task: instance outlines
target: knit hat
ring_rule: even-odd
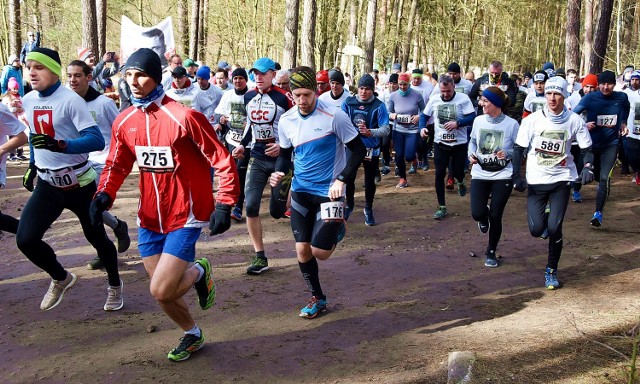
[[[422,69],[418,68],[414,68],[412,72],[411,77],[416,78],[422,78],[423,74],[423,73]]]
[[[556,93],[560,94],[565,98],[569,97],[568,96],[567,86],[568,84],[564,78],[557,76],[555,76],[550,78],[545,84],[545,94],[550,93]]]
[[[640,70],[634,70],[631,74],[630,79],[640,79]]]
[[[317,89],[316,73],[310,67],[304,66],[300,66],[295,68],[291,71],[290,78],[290,87],[292,91],[299,88],[303,88],[311,90],[315,92]]]
[[[14,77],[11,77],[8,82],[7,87],[9,89],[18,89],[19,87],[19,85],[17,81]]]
[[[533,77],[531,73],[532,72],[525,72],[523,76],[525,78],[529,78],[531,79]]]
[[[93,53],[90,49],[86,48],[78,48],[77,51],[78,55],[78,59],[82,61],[85,61],[88,57],[92,55]]]
[[[447,72],[454,73],[461,73],[461,69],[459,64],[455,62],[453,62],[448,66],[447,71]]]
[[[364,87],[369,88],[372,90],[376,89],[375,88],[375,82],[374,78],[370,75],[368,74],[364,74],[360,79],[358,83],[358,87]]]
[[[160,58],[156,52],[148,48],[141,48],[130,55],[123,69],[125,72],[129,69],[135,69],[145,73],[150,77],[159,85],[162,81],[162,67]]]
[[[231,79],[236,78],[234,77],[240,76],[244,78],[246,82],[247,80],[248,82],[248,76],[246,70],[243,68],[239,67],[239,68],[234,69],[232,73],[231,74]]]
[[[537,82],[546,82],[549,78],[548,74],[544,70],[540,70],[536,72],[535,73],[532,78],[534,83]]]
[[[393,83],[397,84],[399,79],[399,74],[395,73],[393,74],[391,74],[388,79],[388,83]]]
[[[316,81],[318,82],[329,83],[330,79],[329,78],[329,74],[327,70],[320,70],[322,71],[318,71],[316,75]]]
[[[583,88],[584,87],[587,85],[590,85],[594,87],[597,87],[598,83],[598,78],[593,74],[587,74],[584,78],[581,84]]]
[[[614,72],[607,70],[604,71],[598,75],[598,84],[615,84],[616,82],[616,77]]]
[[[341,71],[333,70],[329,72],[329,81],[331,82],[335,81],[343,86],[345,85],[345,81],[344,76]]]
[[[408,83],[410,83],[411,79],[411,76],[407,73],[401,73],[399,74],[398,75],[398,82],[402,81]]]
[[[562,77],[566,79],[566,72],[564,68],[561,67],[556,70],[556,76],[558,76]]]
[[[58,52],[54,50],[48,48],[44,48],[38,47],[29,52],[26,57],[27,62],[29,60],[37,61],[48,69],[53,73],[59,77],[61,77],[61,70],[62,72],[61,61]]]
[[[200,78],[205,80],[209,80],[211,76],[210,77],[211,70],[210,72],[210,67],[204,65],[200,67],[199,68],[196,72],[196,78]]]

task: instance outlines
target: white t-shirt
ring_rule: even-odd
[[[441,97],[437,96],[430,99],[424,110],[424,114],[434,118],[434,142],[450,146],[458,145],[467,143],[467,126],[459,126],[456,130],[448,131],[444,128],[444,124],[449,121],[460,121],[466,115],[475,112],[472,102],[466,94],[460,93],[456,93],[451,101],[443,101]]]
[[[528,93],[525,99],[524,104],[524,109],[532,113],[538,110],[543,108],[546,104],[546,98],[543,93],[543,96],[538,96],[535,91]]]
[[[638,140],[640,140],[640,90],[633,91],[631,88],[627,88],[624,92],[627,93],[630,105],[630,109],[628,118],[627,122],[627,126],[629,131],[628,137]]]
[[[86,104],[91,114],[99,128],[105,141],[105,148],[101,151],[97,151],[89,153],[89,159],[94,166],[94,168],[103,168],[105,164],[109,151],[110,147],[112,128],[112,124],[119,113],[119,111],[114,101],[106,96],[100,95],[100,96]]]
[[[519,127],[517,121],[507,116],[499,124],[489,123],[487,115],[482,115],[477,117],[474,121],[469,143],[468,156],[474,155],[478,160],[478,164],[474,164],[471,170],[471,174],[474,179],[493,180],[511,179],[513,168],[511,161],[513,153],[513,148],[517,135]],[[496,155],[499,150],[504,150],[507,154],[506,159],[499,160]]]
[[[581,148],[587,148],[592,145],[590,134],[584,124],[583,120],[576,114],[570,113],[567,121],[562,124],[554,124],[546,116],[547,111],[543,108],[523,119],[516,140],[516,144],[524,148],[529,148],[526,167],[527,184],[551,184],[562,181],[574,181],[577,177],[577,171],[570,151],[572,140],[576,140]]]
[[[229,130],[225,136],[225,141],[235,147],[239,145],[245,133],[247,118],[247,114],[244,99],[244,95],[238,95],[233,88],[223,93],[222,97],[214,113],[227,117],[229,120],[227,124]]]
[[[170,89],[166,91],[166,95],[174,100],[179,102],[185,106],[193,109],[204,114],[210,121],[213,116],[214,108],[211,107],[209,99],[203,92],[198,92],[192,83],[188,87],[180,89],[171,87]]]
[[[347,89],[343,89],[343,93],[342,94],[338,99],[334,99],[332,95],[331,96],[331,91],[326,92],[319,96],[318,99],[328,104],[333,104],[337,107],[341,109],[341,107],[343,103],[350,95]]]
[[[58,140],[70,140],[80,138],[80,131],[95,126],[96,122],[90,113],[86,103],[78,94],[60,85],[51,95],[42,98],[38,91],[29,92],[23,99],[23,105],[29,125],[31,134],[37,134],[44,133]],[[35,165],[42,169],[57,169],[76,166],[88,160],[88,154],[68,154],[35,148],[34,153]],[[76,170],[76,174],[84,173],[92,164],[88,164]]]

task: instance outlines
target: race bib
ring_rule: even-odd
[[[505,168],[509,160],[503,159],[499,159],[496,154],[490,154],[484,155],[480,153],[476,153],[475,155],[481,168],[486,171],[495,172],[499,171]]]
[[[243,136],[243,132],[241,131],[233,130],[229,130],[225,136],[225,140],[228,142],[238,143],[242,140]]]
[[[546,138],[539,135],[536,139],[534,148],[536,152],[538,152],[556,155],[561,155],[565,153],[565,141],[560,139],[554,139]]]
[[[445,132],[447,133],[443,133],[441,138],[443,142],[456,142],[456,133],[454,132]]]
[[[400,115],[400,114],[396,116],[396,122],[402,124],[410,124],[411,122],[411,115]]]
[[[135,146],[135,149],[138,166],[141,171],[157,173],[165,173],[174,171],[174,163],[171,148],[168,146]]]
[[[371,161],[373,157],[381,155],[380,154],[380,149],[378,148],[366,148],[366,154],[364,160],[367,161]]]
[[[253,127],[256,141],[272,141],[275,139],[274,128],[272,125],[263,124],[265,125],[254,125]]]
[[[596,121],[596,125],[599,126],[610,128],[615,128],[617,124],[617,115],[597,115]]]
[[[320,204],[321,219],[324,221],[340,221],[344,220],[344,203],[341,201],[331,201]]]
[[[39,172],[38,176],[51,185],[58,188],[65,189],[76,188],[79,184],[75,171],[70,167],[68,167],[63,169],[55,171],[50,170],[46,172]]]
[[[633,128],[632,133],[636,135],[640,135],[640,125],[634,125]]]

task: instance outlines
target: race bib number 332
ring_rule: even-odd
[[[138,166],[141,171],[160,173],[174,172],[174,165],[172,152],[170,146],[135,146],[135,149]]]

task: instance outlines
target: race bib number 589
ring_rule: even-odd
[[[170,146],[135,146],[135,149],[138,166],[141,171],[160,173],[174,172],[174,165],[172,152]]]

